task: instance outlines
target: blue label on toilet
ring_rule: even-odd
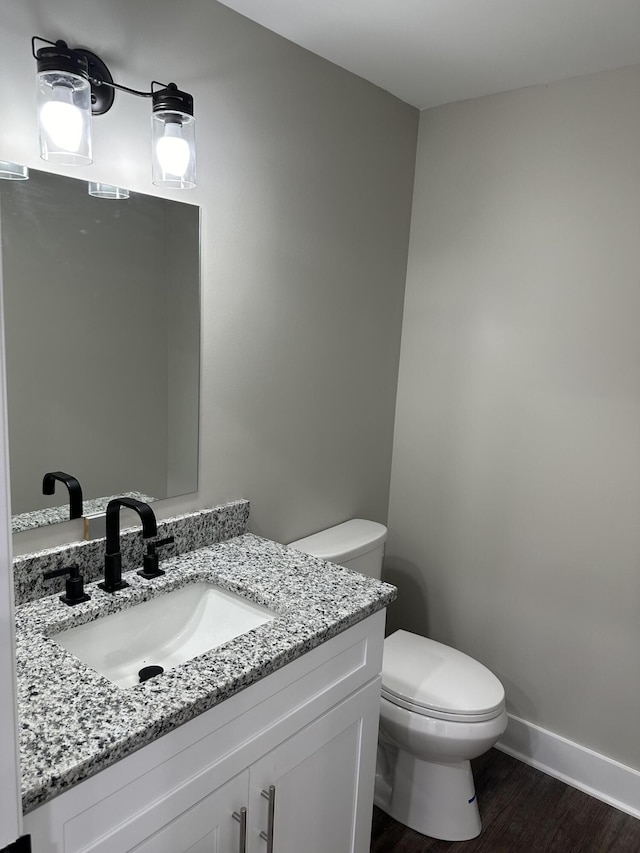
[[[474,796],[470,799],[468,801],[469,804],[473,803],[476,798],[476,794],[474,794]]]

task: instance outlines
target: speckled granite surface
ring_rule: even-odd
[[[70,512],[68,503],[63,505],[19,514],[11,515],[11,532],[16,533],[68,521]],[[139,492],[125,492],[117,496],[109,496],[83,501],[83,515],[87,515],[105,510],[108,503],[114,497],[129,497],[149,503],[154,502],[154,498]]]
[[[43,580],[43,573],[61,567],[76,563],[87,582],[102,578],[104,570],[105,539],[80,541],[16,557],[13,562],[15,601],[18,605],[49,595],[57,590],[64,591],[64,579]],[[158,522],[158,539],[174,536],[175,542],[158,552],[162,560],[243,534],[247,528],[250,506],[247,500],[238,500],[215,507],[185,514]],[[123,529],[120,536],[123,571],[141,566],[147,543],[141,536],[141,527],[137,526]]]
[[[395,598],[396,588],[249,534],[161,562],[168,574],[148,583],[131,571],[125,576],[132,586],[112,596],[90,584],[91,601],[70,609],[51,595],[17,608],[17,666],[24,812],[28,811],[229,697],[390,603]],[[279,618],[140,685],[120,689],[60,647],[49,635],[195,581],[208,580],[274,610]]]

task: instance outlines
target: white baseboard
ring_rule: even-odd
[[[496,748],[632,816],[640,819],[640,771],[631,768],[518,717],[510,715],[507,730],[497,744]]]

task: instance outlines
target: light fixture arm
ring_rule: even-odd
[[[134,89],[115,82],[112,80],[106,80],[89,77],[89,78],[90,83],[97,86],[104,85],[117,90],[123,91],[138,97],[149,98],[153,98],[162,91],[166,90],[179,92],[177,84],[173,83],[163,83],[153,80],[151,83],[151,91],[143,91]],[[158,90],[153,90],[154,85],[161,88]]]
[[[151,91],[147,92],[138,90],[119,84],[114,81],[106,81],[97,79],[93,79],[90,77],[90,82],[96,86],[105,85],[117,90],[140,97],[148,98],[152,97],[153,92]]]

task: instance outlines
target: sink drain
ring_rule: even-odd
[[[139,682],[142,683],[149,679],[161,674],[164,672],[164,667],[157,665],[150,665],[143,668],[139,670]]]

